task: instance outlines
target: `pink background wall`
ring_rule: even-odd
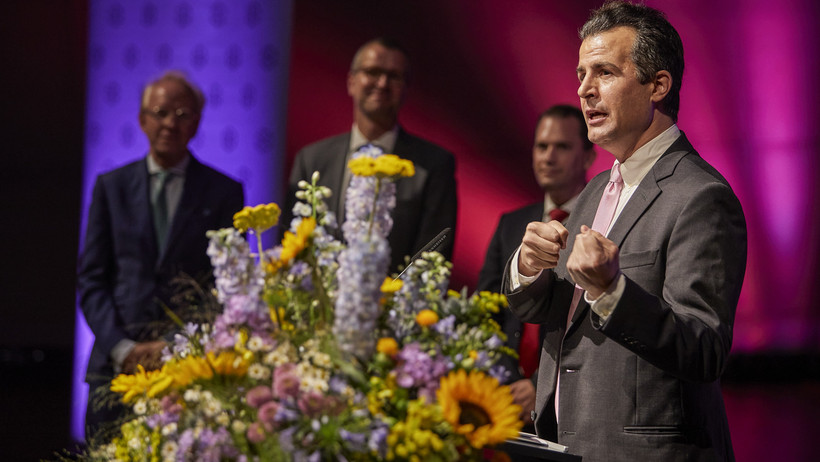
[[[328,1],[295,2],[288,106],[287,167],[298,149],[313,141],[349,129],[353,110],[344,85],[352,54],[365,41],[381,34],[397,37],[409,48],[415,73],[400,121],[406,129],[448,148],[456,155],[459,208],[452,286],[474,286],[489,241],[500,214],[540,198],[530,170],[530,150],[537,113],[554,103],[578,104],[576,70],[578,45],[577,30],[600,1],[552,2],[533,0],[510,2],[470,1],[342,2]],[[686,60],[679,125],[702,155],[727,177],[743,204],[749,231],[749,260],[735,328],[734,351],[815,350],[820,346],[820,311],[812,299],[812,289],[818,279],[818,136],[813,116],[818,104],[817,76],[820,38],[814,29],[820,14],[817,4],[812,0],[761,1],[730,0],[722,1],[647,1],[665,12],[682,37]],[[590,175],[610,167],[613,157],[601,149]]]

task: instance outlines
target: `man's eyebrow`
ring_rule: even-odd
[[[595,62],[590,66],[592,71],[598,70],[605,67],[614,68],[618,69],[618,66],[611,62],[607,61],[602,61],[600,62]],[[576,69],[576,73],[580,73],[584,71],[584,67],[578,66]]]

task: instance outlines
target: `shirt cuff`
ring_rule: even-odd
[[[113,363],[113,367],[115,374],[119,374],[122,370],[122,365],[128,355],[132,352],[136,345],[135,341],[128,339],[123,339],[116,344],[112,350],[110,355]]]
[[[514,291],[522,287],[526,287],[536,280],[541,275],[541,270],[533,276],[526,276],[518,272],[518,262],[520,251],[520,246],[513,255],[511,262],[511,266],[509,270],[510,278],[510,292]]]
[[[604,323],[612,313],[620,300],[625,290],[625,277],[621,272],[619,274],[603,294],[602,294],[595,300],[590,300],[586,291],[583,295],[586,302],[590,304],[591,309],[598,315]]]

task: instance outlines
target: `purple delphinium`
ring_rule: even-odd
[[[349,246],[339,255],[338,289],[333,330],[340,348],[347,353],[360,358],[368,358],[375,350],[375,336],[362,334],[375,332],[380,310],[381,286],[388,269],[390,253],[387,237],[392,227],[391,211],[395,206],[395,185],[391,180],[353,175],[346,193],[345,209],[347,218],[341,229]],[[381,154],[380,149],[368,145],[352,157],[368,156],[375,157]]]
[[[273,325],[266,305],[257,295],[243,294],[235,294],[225,300],[223,313],[218,316],[214,323],[211,340],[211,347],[216,349],[233,347],[236,341],[236,333],[240,327],[250,328],[249,335],[257,335],[263,338],[268,337]]]
[[[256,263],[247,242],[237,230],[232,228],[226,228],[216,231],[209,231],[207,235],[210,239],[207,254],[210,258],[214,270],[215,284],[220,302],[224,302],[229,296],[236,294],[258,294],[264,284],[264,275]]]

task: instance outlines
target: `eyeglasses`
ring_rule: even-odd
[[[196,114],[194,111],[188,108],[178,108],[174,110],[156,106],[149,109],[143,109],[143,112],[155,119],[161,121],[166,119],[169,115],[173,115],[175,120],[181,122],[187,122],[191,121],[195,118]]]
[[[381,76],[385,76],[389,82],[401,83],[405,81],[405,76],[401,73],[377,67],[368,67],[356,69],[356,72],[362,72],[369,81],[377,81]]]

